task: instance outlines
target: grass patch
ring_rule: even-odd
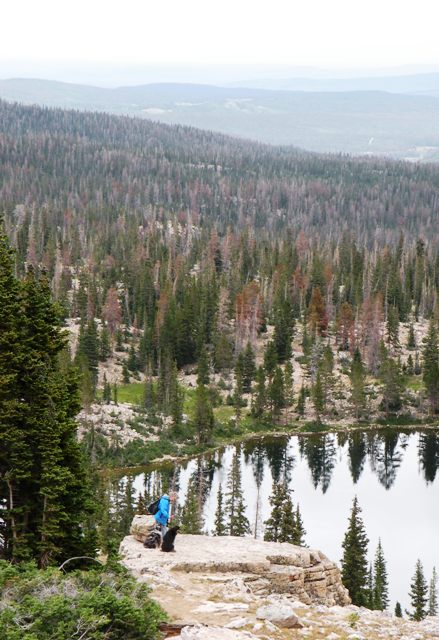
[[[144,395],[145,389],[145,383],[141,382],[135,382],[126,384],[119,386],[117,390],[118,398],[118,402],[131,404],[135,405],[139,405],[143,404]]]
[[[422,378],[421,376],[409,376],[407,379],[406,387],[414,391],[419,391],[425,389]]]

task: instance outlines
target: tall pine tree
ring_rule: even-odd
[[[343,557],[341,562],[342,570],[342,580],[344,585],[348,590],[353,604],[360,606],[367,606],[368,602],[368,595],[367,591],[368,583],[368,572],[367,553],[368,539],[366,534],[361,516],[361,509],[358,503],[357,497],[355,497],[353,503],[348,527],[342,544],[343,552]]]

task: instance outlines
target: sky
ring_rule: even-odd
[[[257,65],[299,67],[315,67],[327,69],[376,69],[404,65],[439,66],[439,40],[437,33],[439,3],[435,0],[287,0],[145,0],[78,0],[71,2],[59,0],[16,0],[3,3],[1,11],[2,33],[0,40],[0,73],[3,78],[21,71],[22,75],[35,76],[46,70],[59,69],[61,74],[80,67],[139,66]]]

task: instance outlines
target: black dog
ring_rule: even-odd
[[[163,539],[161,547],[161,551],[166,552],[170,552],[175,551],[174,546],[174,542],[178,531],[180,527],[179,526],[175,526],[168,529]]]
[[[151,549],[157,549],[160,545],[161,541],[161,537],[160,530],[156,529],[153,529],[148,535],[144,543],[144,547]]]

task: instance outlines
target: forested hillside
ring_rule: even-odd
[[[292,149],[266,146],[193,129],[101,114],[24,107],[0,102],[0,205],[8,234],[17,251],[18,273],[24,274],[26,265],[46,271],[72,334],[72,357],[83,373],[83,402],[91,415],[98,399],[102,432],[103,414],[123,422],[112,442],[124,442],[125,415],[114,418],[118,402],[136,404],[136,414],[129,417],[140,442],[172,436],[207,445],[219,430],[230,435],[255,424],[366,420],[375,417],[421,420],[436,413],[439,405],[437,334],[439,271],[439,167],[380,160],[316,155]]]

